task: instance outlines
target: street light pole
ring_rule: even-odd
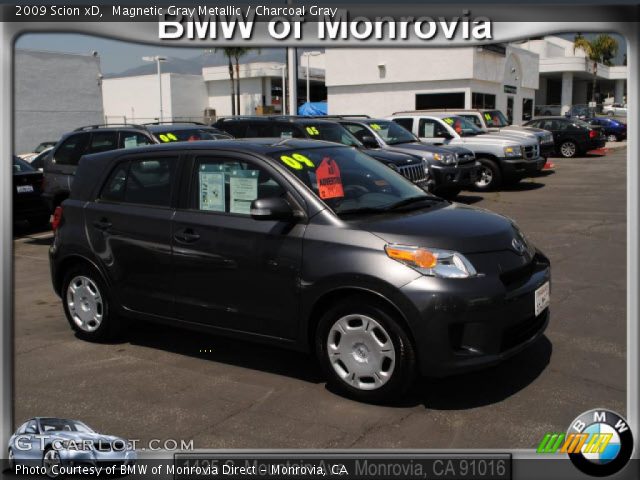
[[[310,56],[320,55],[323,52],[315,51],[310,51],[302,53],[306,58],[306,102],[308,103],[311,101],[310,96]]]
[[[161,66],[161,62],[167,61],[166,57],[155,55],[157,56],[146,56],[142,58],[144,61],[151,62],[156,62],[157,68],[157,73],[159,93],[159,122],[162,123],[163,121],[163,104],[162,87]]]

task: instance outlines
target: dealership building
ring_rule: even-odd
[[[495,45],[441,48],[333,48],[310,57],[309,80],[312,101],[327,99],[329,114],[367,114],[371,116],[387,116],[396,111],[437,108],[475,108],[500,109],[516,125],[539,114],[567,112],[571,105],[587,103],[591,98],[594,68],[581,49],[574,50],[573,42],[552,35],[539,39]],[[162,73],[163,120],[207,120],[231,114],[231,88],[228,65],[203,66],[189,75],[181,73]],[[103,80],[104,111],[107,121],[147,122],[160,119],[158,75],[150,74],[109,78]],[[254,60],[240,65],[240,115],[282,112],[282,77],[284,62]],[[599,103],[625,102],[627,67],[598,65],[596,69],[596,95]],[[303,55],[298,63],[298,102],[306,101],[306,60]]]

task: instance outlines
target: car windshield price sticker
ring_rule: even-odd
[[[306,127],[306,130],[309,135],[314,136],[318,136],[320,132],[319,131],[316,126],[308,126],[310,127]]]
[[[124,148],[134,148],[138,146],[137,140],[136,136],[129,136],[124,138]]]
[[[225,188],[224,173],[220,172],[215,172],[201,171],[199,174],[199,206],[201,210],[225,212]]]
[[[381,129],[380,125],[374,123],[370,125],[373,130],[381,130]]]
[[[335,160],[325,156],[316,171],[316,175],[320,198],[325,199],[329,199],[339,197],[343,197],[344,193],[339,168]]]
[[[306,156],[298,153],[294,153],[290,155],[283,155],[280,157],[281,161],[291,168],[297,170],[302,170],[305,166],[310,168],[314,168],[315,164]]]
[[[233,170],[230,176],[230,213],[250,214],[250,208],[251,202],[257,198],[259,170]]]
[[[178,141],[178,139],[176,135],[172,133],[167,133],[165,134],[161,134],[160,133],[159,138],[162,142],[166,143],[174,141]]]

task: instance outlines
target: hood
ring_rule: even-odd
[[[453,153],[460,163],[472,161],[476,158],[473,152],[467,148],[455,145],[439,146],[428,145],[416,141],[415,143],[395,145],[388,147],[387,151],[400,152],[412,155],[424,156],[430,158],[432,157],[433,153],[447,154]]]
[[[403,166],[422,163],[422,160],[418,157],[400,152],[378,149],[361,149],[362,152],[386,164],[392,164],[400,166]]]
[[[543,136],[543,134],[539,134],[521,129],[517,127],[514,128],[510,127],[506,127],[494,132],[505,136],[509,136],[516,139],[521,138],[537,139],[539,137]]]
[[[382,216],[370,217],[360,223],[361,228],[365,229],[389,243],[438,248],[458,251],[464,254],[513,250],[512,242],[519,234],[517,228],[511,220],[501,215],[474,207],[453,203],[434,206],[430,208],[411,211],[402,214],[398,213]]]
[[[498,140],[503,140],[514,143],[519,145],[530,146],[537,145],[538,141],[536,136],[531,134],[522,134],[515,131],[501,131],[499,132],[491,132],[479,135],[475,137],[477,139],[479,138],[483,138],[495,141]],[[462,137],[465,138],[474,138],[474,137]]]

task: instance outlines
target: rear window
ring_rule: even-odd
[[[316,140],[322,140],[341,144],[349,146],[362,146],[361,142],[349,132],[346,128],[339,124],[323,123],[316,124],[304,124],[303,127],[308,138]]]
[[[80,158],[86,151],[89,143],[90,134],[86,133],[79,133],[70,136],[65,140],[62,143],[56,150],[54,156],[55,162],[62,165],[77,165]]]
[[[29,164],[29,163],[18,157],[14,156],[13,159],[13,171],[16,173],[28,172],[36,170]]]
[[[175,174],[176,158],[145,158],[123,162],[115,167],[104,186],[100,196],[101,200],[151,206],[166,207],[170,206],[173,181]]]
[[[94,132],[91,136],[91,140],[88,153],[99,153],[117,149],[117,131],[108,131],[106,132]]]

